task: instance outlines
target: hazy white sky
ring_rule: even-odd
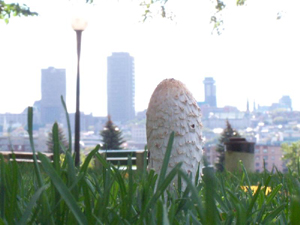
[[[235,1],[223,12],[224,32],[220,36],[211,34],[212,28],[210,17],[213,13],[213,6],[210,0],[169,0],[166,7],[176,15],[173,21],[162,19],[158,17],[141,23],[143,10],[139,5],[137,0],[98,0],[96,5],[89,8],[89,24],[82,38],[81,73],[81,110],[85,112],[105,116],[107,108],[106,89],[106,59],[112,52],[127,51],[135,58],[136,74],[136,110],[141,111],[147,108],[152,93],[159,82],[166,78],[180,79],[190,89],[197,101],[204,101],[204,90],[203,81],[206,76],[213,76],[216,82],[218,106],[233,105],[242,110],[246,110],[246,102],[248,97],[251,107],[254,98],[259,105],[268,105],[279,100],[284,95],[291,95],[294,109],[300,110],[299,94],[300,56],[300,17],[298,0],[248,0],[247,6],[241,7],[234,6]],[[67,69],[67,105],[70,113],[75,111],[76,52],[76,36],[70,25],[71,17],[70,0],[26,0],[27,4],[41,15],[30,18],[13,18],[8,25],[0,20],[0,113],[8,112],[19,113],[41,97],[41,69],[51,66]],[[282,20],[275,20],[278,12],[283,14]]]

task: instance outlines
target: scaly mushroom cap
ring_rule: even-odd
[[[149,167],[154,169],[157,173],[160,171],[167,146],[168,140],[171,132],[174,131],[175,135],[171,157],[169,163],[169,170],[175,166],[178,162],[183,162],[182,168],[188,173],[192,172],[193,176],[196,174],[199,163],[202,157],[202,136],[201,111],[191,93],[182,82],[174,79],[164,79],[157,87],[151,97],[147,112],[147,120],[146,124],[147,132],[147,143],[150,154],[150,158]]]

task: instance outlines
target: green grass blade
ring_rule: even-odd
[[[12,166],[10,175],[12,176],[11,179],[11,186],[7,187],[11,189],[10,200],[9,198],[10,204],[9,217],[6,218],[9,223],[12,224],[15,219],[15,218],[17,215],[17,200],[18,190],[19,182],[18,184],[19,178],[19,172],[17,163],[15,160],[15,155],[14,158],[11,164]]]
[[[285,202],[284,204],[282,204],[278,207],[265,217],[262,223],[264,224],[268,224],[275,218],[279,216],[286,206]],[[299,221],[298,222],[299,224]]]
[[[26,225],[30,216],[32,212],[32,210],[38,200],[43,192],[45,190],[46,186],[42,186],[44,187],[39,188],[32,197],[29,203],[28,204],[26,209],[24,213],[21,218],[17,224],[20,225],[24,225],[22,224]]]
[[[159,178],[157,185],[157,186],[159,189],[164,180],[167,172],[169,162],[172,150],[173,140],[174,142],[174,137],[175,135],[173,131],[170,135],[167,147],[165,154],[165,155],[162,166],[160,173]]]
[[[155,203],[163,193],[165,190],[170,184],[178,172],[182,164],[183,163],[178,163],[170,172],[165,178],[161,184],[159,188],[158,187],[155,193],[151,198],[144,208],[141,214],[140,219],[141,220],[143,220],[146,213],[148,213],[148,210],[151,208],[153,208]]]
[[[195,225],[202,225],[199,221],[199,219],[194,215],[192,211],[189,211],[189,214],[192,220],[192,224]],[[189,222],[188,224],[190,224]]]
[[[297,196],[293,196],[291,200],[291,206],[290,210],[291,212],[290,217],[291,225],[298,225],[300,220],[300,215],[299,211],[300,207],[300,197],[299,195]]]
[[[63,181],[52,166],[48,158],[44,155],[40,153],[39,152],[39,157],[42,163],[43,168],[50,178],[57,190],[68,206],[79,224],[83,225],[87,224],[87,220],[85,216],[77,204],[74,198]]]
[[[60,171],[60,150],[59,137],[58,124],[55,122],[52,129],[53,151],[53,161],[54,167],[59,175]]]
[[[36,177],[37,177],[38,185],[40,188],[44,186],[44,182],[43,182],[39,166],[37,160],[36,153],[34,145],[33,136],[33,109],[32,107],[28,107],[28,118],[27,122],[30,145],[33,153],[34,166]],[[49,216],[51,211],[50,208],[49,202],[47,196],[43,194],[43,207],[47,210],[43,212],[45,217]],[[51,224],[55,224],[52,216],[50,216],[49,219]]]
[[[69,146],[68,150],[71,154],[72,150],[72,136],[70,122],[69,116],[65,102],[63,98],[63,96],[61,96],[61,100],[64,110],[66,114],[67,123],[68,129],[68,134],[69,144],[68,142]]]
[[[157,219],[156,223],[159,224],[163,224],[163,204],[161,200],[159,199],[156,204],[156,219]]]
[[[80,169],[80,173],[82,173],[86,174],[89,164],[92,159],[97,152],[98,154],[98,152],[100,149],[100,145],[98,145],[94,148],[96,149],[94,149],[89,153]]]
[[[82,188],[84,196],[85,211],[88,222],[88,224],[95,224],[95,220],[93,216],[93,214],[91,202],[91,198],[87,182],[84,178],[82,184]]]
[[[203,179],[205,186],[205,198],[206,218],[206,224],[209,225],[219,224],[219,216],[218,211],[216,206],[215,197],[216,194],[215,189],[216,182],[215,179],[214,168],[212,167],[204,167],[203,170]]]
[[[28,107],[28,124],[27,122],[28,128],[28,132],[29,136],[30,144],[33,154],[34,166],[35,170],[39,185],[39,187],[42,187],[43,185],[43,183],[41,175],[39,166],[37,161],[35,147],[34,148],[33,135],[33,109],[32,107]]]
[[[200,169],[200,164],[199,162],[198,166],[195,178],[195,186],[197,186],[199,181]]]
[[[283,185],[282,184],[278,184],[280,185],[276,186],[276,188],[272,190],[272,191],[269,195],[266,201],[266,203],[267,205],[271,203],[271,202],[280,190],[281,189]]]
[[[0,176],[1,176],[0,179],[0,215],[4,220],[5,214],[5,203],[6,193],[5,186],[6,188],[5,181],[5,163],[4,158],[2,154],[0,154],[0,169],[1,167]]]
[[[184,179],[187,185],[191,191],[191,198],[195,205],[195,208],[197,212],[201,223],[206,224],[205,211],[200,198],[197,190],[190,179],[188,177],[184,171],[180,170],[178,172],[180,176]]]
[[[166,205],[163,205],[163,225],[170,225],[169,218],[168,219],[168,214],[167,210]]]
[[[133,195],[134,190],[133,189],[133,184],[134,186],[133,181],[134,183],[133,178],[132,161],[131,157],[129,154],[128,161],[128,180],[129,178],[128,187],[128,191],[127,196],[128,194],[127,204],[128,206],[126,219],[129,220],[131,217],[131,211],[133,210],[131,210]]]
[[[251,216],[250,215],[252,212],[254,206],[256,202],[258,197],[261,190],[261,188],[262,184],[260,182],[258,186],[258,187],[254,195],[251,200],[251,201],[247,210],[247,216]]]

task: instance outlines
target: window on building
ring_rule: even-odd
[[[269,151],[266,149],[267,148],[263,149],[263,153],[267,153]]]
[[[260,165],[260,163],[255,163],[256,167],[259,167]]]
[[[265,160],[268,160],[268,156],[263,156],[264,161]]]
[[[259,153],[261,151],[259,149],[255,149],[255,153]]]
[[[271,152],[274,153],[275,151],[275,149],[271,149]]]
[[[271,156],[271,160],[275,160],[275,156]]]
[[[256,156],[256,161],[259,161],[260,157],[258,156]]]

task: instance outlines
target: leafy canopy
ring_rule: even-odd
[[[289,145],[288,143],[283,143],[281,147],[282,148],[283,156],[283,161],[286,161],[286,166],[293,171],[297,171],[298,170],[298,166],[300,162],[300,141],[296,142],[294,142]]]
[[[2,0],[0,0],[0,19],[5,21],[5,23],[8,23],[11,16],[37,16],[38,14],[38,13],[30,11],[30,9],[27,5],[23,4],[21,5],[17,3],[6,3]]]

